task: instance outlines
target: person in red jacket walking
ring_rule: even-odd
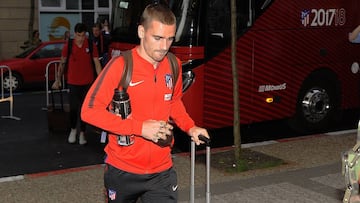
[[[136,202],[139,197],[144,202],[152,202],[156,203],[177,202],[177,179],[171,156],[171,144],[165,145],[158,144],[163,140],[167,140],[172,134],[173,125],[169,123],[170,117],[179,128],[186,132],[197,145],[202,144],[197,136],[202,135],[209,138],[207,130],[197,126],[187,113],[181,99],[182,95],[181,65],[179,59],[177,59],[179,66],[179,79],[173,85],[171,65],[166,55],[175,37],[176,27],[176,18],[170,9],[165,5],[157,3],[146,6],[142,14],[138,28],[138,36],[140,40],[140,44],[131,50],[133,61],[133,68],[131,80],[127,90],[131,103],[131,114],[124,119],[108,111],[114,92],[118,87],[124,68],[124,57],[119,57],[111,59],[89,90],[82,107],[81,115],[83,120],[108,132],[108,142],[105,148],[106,155],[105,164],[104,182],[108,202]],[[129,135],[134,142],[125,147],[118,143],[118,135]]]
[[[64,72],[67,74],[67,83],[69,90],[70,118],[70,125],[71,129],[68,138],[68,143],[75,143],[77,139],[77,125],[80,118],[80,110],[86,94],[92,83],[100,72],[102,68],[98,58],[99,56],[94,44],[91,45],[92,42],[88,40],[86,36],[87,26],[83,23],[77,23],[74,28],[74,39],[67,42],[62,49],[61,60],[58,68],[58,72],[51,89],[58,89],[63,85],[61,83]],[[87,143],[85,133],[86,127],[86,123],[80,120],[79,145],[83,145]],[[91,52],[91,46],[93,47]]]

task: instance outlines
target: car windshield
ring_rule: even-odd
[[[32,51],[38,47],[39,46],[32,46],[28,48],[21,53],[17,55],[16,54],[16,58],[24,58],[28,56]]]

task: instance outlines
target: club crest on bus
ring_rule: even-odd
[[[313,27],[332,26],[342,26],[345,24],[346,20],[346,10],[343,8],[338,9],[332,8],[330,9],[306,9],[302,10],[300,16],[300,20],[303,26],[306,27]]]

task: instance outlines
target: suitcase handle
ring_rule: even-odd
[[[203,141],[206,146],[206,199],[206,203],[210,203],[211,196],[210,189],[210,142],[211,140],[203,135],[200,135],[198,136],[199,140]],[[193,141],[191,141],[191,160],[190,185],[190,203],[194,203],[195,201],[195,142]]]
[[[210,138],[208,138],[203,135],[200,135],[198,136],[199,140],[200,140],[204,142],[206,146],[210,146],[210,142],[211,142]]]

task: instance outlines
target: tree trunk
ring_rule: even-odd
[[[234,138],[235,152],[235,160],[238,164],[241,158],[241,144],[240,123],[239,99],[238,85],[239,86],[238,76],[237,65],[236,55],[237,51],[236,44],[237,35],[236,14],[236,0],[231,0],[231,62],[232,66],[233,86],[233,93],[234,113],[233,132]]]

